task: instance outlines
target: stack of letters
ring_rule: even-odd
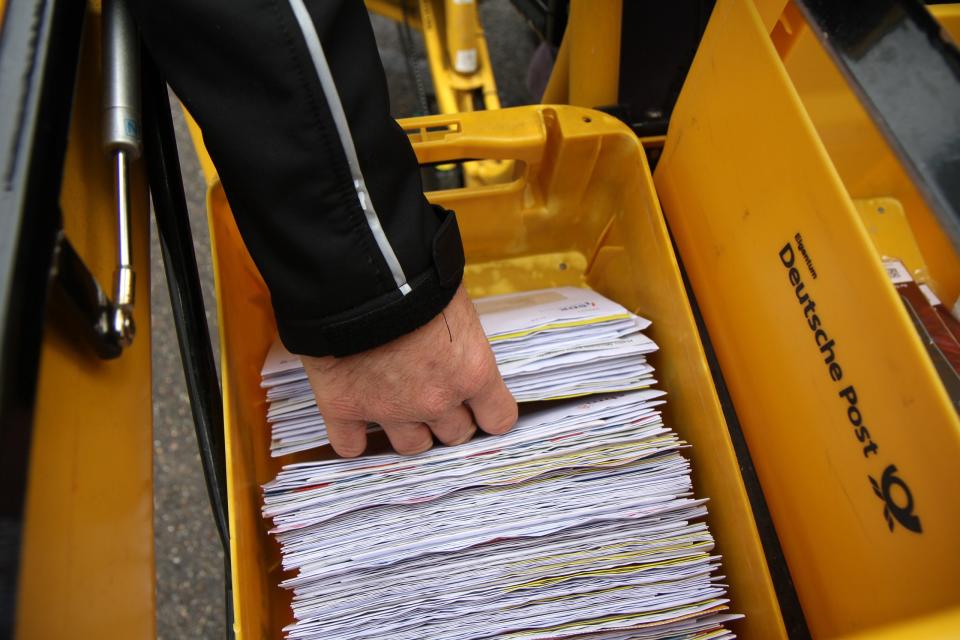
[[[271,427],[271,455],[275,457],[322,446],[328,443],[325,425],[319,412],[305,372],[299,357],[289,353],[277,339],[271,348],[261,371],[261,385],[266,391],[266,398],[268,403],[267,420]]]
[[[493,637],[533,640],[570,637],[608,640],[733,637],[724,624],[739,617],[728,612],[726,592],[712,538],[703,521],[706,501],[693,496],[689,463],[679,452],[685,445],[661,419],[664,393],[650,388],[653,372],[643,356],[657,348],[638,332],[650,324],[589,290],[559,289],[477,300],[477,306],[509,388],[523,400],[579,397],[527,408],[512,431],[497,437],[482,436],[457,447],[439,447],[411,458],[390,453],[287,465],[264,489],[264,516],[271,519],[288,577],[281,585],[293,592],[294,623],[285,629],[289,638],[425,640],[464,640]]]
[[[621,306],[588,289],[559,288],[484,298],[475,303],[485,332],[490,340],[501,374],[518,402],[556,399],[598,393],[646,388],[653,384],[653,370],[644,357],[657,349],[654,342],[640,333],[651,322],[630,313]]]
[[[658,347],[641,333],[651,322],[630,313],[621,306],[588,289],[559,288],[484,298],[475,302],[482,325],[491,343],[501,374],[518,402],[558,399],[597,393],[640,389],[654,385],[653,370],[644,357]],[[265,388],[269,406],[267,418],[272,430],[271,453],[276,456],[322,446],[328,443],[326,430],[299,358],[292,355],[277,341],[269,352],[261,373],[261,385]]]

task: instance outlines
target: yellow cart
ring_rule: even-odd
[[[803,635],[803,620],[814,637],[955,637],[960,634],[960,463],[960,425],[954,407],[880,262],[881,255],[911,255],[911,267],[946,301],[960,294],[960,260],[922,180],[909,170],[822,46],[813,5],[723,0],[717,3],[676,104],[665,138],[642,140],[627,125],[606,113],[575,106],[543,106],[423,117],[402,122],[422,164],[481,158],[514,163],[508,181],[430,193],[431,200],[457,210],[468,258],[466,285],[476,295],[566,284],[590,286],[653,320],[663,386],[671,396],[665,419],[690,443],[697,492],[711,498],[709,523],[723,557],[734,609],[748,616],[735,629],[745,639]],[[0,75],[0,142],[7,142],[0,241],[3,272],[2,399],[4,488],[26,490],[4,502],[4,540],[20,543],[19,571],[15,571],[16,637],[150,637],[154,632],[152,538],[148,284],[142,281],[134,313],[140,336],[116,359],[101,360],[70,318],[90,281],[109,283],[115,266],[113,185],[98,141],[98,21],[90,19],[82,38],[75,26],[80,11],[63,3],[12,4],[6,9],[0,59],[5,68],[43,72]],[[243,638],[279,637],[290,615],[288,595],[279,588],[278,551],[259,516],[260,487],[287,460],[271,459],[258,371],[275,332],[267,291],[243,246],[215,173],[207,163],[209,221],[214,247],[220,325],[222,404],[194,407],[206,430],[213,500],[229,532],[233,632]],[[135,267],[148,274],[146,181],[139,164],[132,189]],[[567,101],[579,90],[577,48],[571,41],[557,66],[556,100]],[[191,390],[199,404],[217,397],[202,348]],[[902,212],[894,234],[879,219],[878,202]],[[798,626],[781,571],[788,568],[803,614]],[[177,248],[176,220],[165,220],[170,258],[188,260]],[[956,7],[935,9],[946,29],[958,28]],[[651,173],[646,151],[662,144],[662,155]],[[767,509],[778,538],[765,546]],[[820,325],[813,327],[807,305],[814,298]],[[176,189],[154,181],[153,188],[176,199]],[[210,430],[222,410],[223,431]],[[785,565],[769,550],[780,547]],[[586,97],[590,107],[607,98]]]

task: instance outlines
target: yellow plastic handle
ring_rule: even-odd
[[[546,110],[519,110],[510,109],[496,112],[483,112],[428,116],[403,119],[398,122],[408,135],[419,162],[425,164],[471,159],[481,159],[520,160],[535,164],[542,157],[547,138]],[[499,117],[502,112],[507,115]]]

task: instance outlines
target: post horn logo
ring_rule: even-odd
[[[879,484],[872,476],[868,476],[874,492],[884,503],[884,509],[883,514],[891,532],[895,529],[895,521],[908,530],[918,533],[922,533],[920,518],[913,513],[914,501],[912,494],[906,482],[897,476],[897,469],[895,465],[891,464],[886,467]],[[899,491],[895,491],[893,487],[899,487]]]

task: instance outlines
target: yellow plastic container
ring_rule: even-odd
[[[878,633],[888,637],[956,637],[960,595],[960,422],[905,310],[881,266],[881,252],[896,255],[900,243],[878,233],[879,252],[858,213],[854,200],[893,198],[902,208],[918,246],[936,291],[951,304],[960,287],[960,263],[914,187],[791,4],[769,32],[750,1],[718,2],[677,104],[654,182],[732,395],[808,624],[815,637]]]
[[[904,250],[900,241],[917,242],[930,271],[922,276],[949,306],[960,296],[960,258],[911,178],[869,115],[795,7],[789,4],[772,31],[771,38],[805,110],[850,196],[857,201],[882,197],[898,201],[908,219],[912,237],[873,239],[881,254],[897,256]],[[960,5],[940,5],[930,7],[948,34],[960,26]]]
[[[470,158],[517,160],[518,176],[507,184],[430,193],[431,200],[457,210],[468,259],[466,281],[472,294],[481,295],[565,284],[588,285],[653,321],[652,336],[662,348],[654,363],[662,386],[669,394],[665,420],[690,444],[696,494],[711,497],[709,523],[722,553],[734,609],[748,615],[736,628],[745,638],[784,638],[783,624],[735,457],[654,190],[642,145],[626,126],[604,114],[573,107],[528,107],[404,121],[422,163]],[[272,478],[282,463],[315,455],[315,451],[275,461],[268,456],[269,435],[258,371],[276,333],[268,293],[241,241],[221,186],[214,182],[208,196],[218,294],[227,444],[228,479],[236,628],[239,638],[277,637],[290,618],[288,595],[276,586],[281,580],[278,551],[260,515],[260,484]]]

